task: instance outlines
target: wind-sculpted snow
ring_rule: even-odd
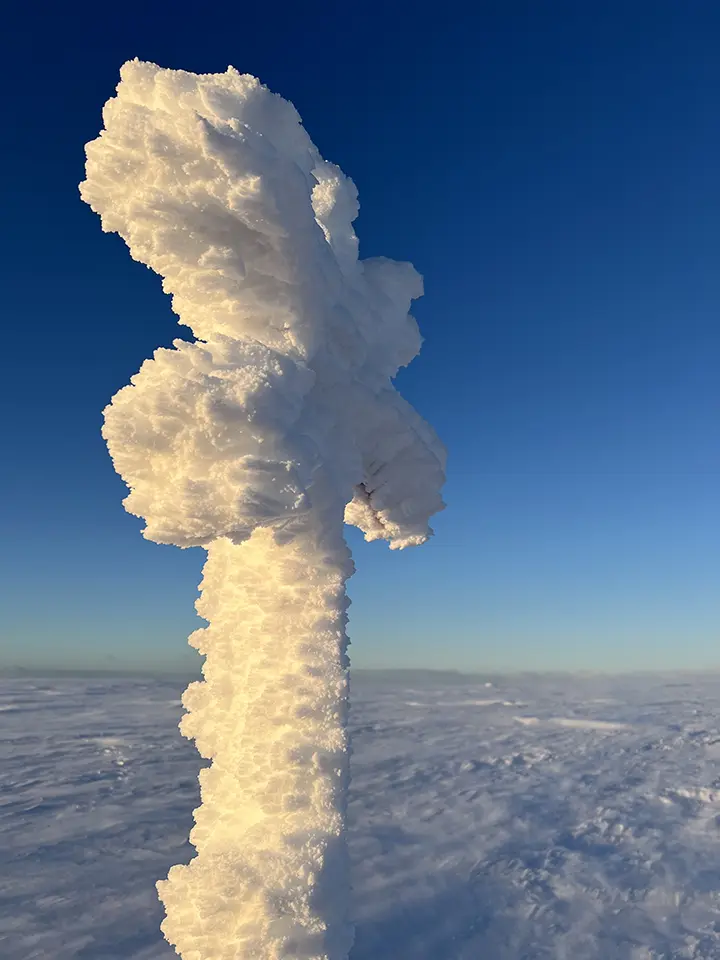
[[[346,580],[354,570],[343,536],[343,520],[397,549],[423,543],[431,533],[428,519],[442,507],[445,451],[432,430],[396,392],[391,378],[419,352],[421,339],[409,305],[422,294],[422,280],[411,265],[381,258],[361,261],[352,224],[358,212],[357,190],[338,168],[320,157],[292,105],[237,70],[202,76],[134,61],[124,65],[116,96],[105,104],[101,136],[87,145],[86,178],[80,194],[101,217],[104,230],[121,234],[133,257],[160,274],[175,311],[197,340],[157,350],[106,409],[103,432],[116,469],[131,489],[124,506],[146,522],[144,535],[155,542],[208,549],[198,610],[211,624],[189,639],[206,657],[203,680],[185,691],[182,730],[213,763],[200,779],[202,800],[190,838],[198,853],[189,865],[176,865],[157,887],[168,911],[162,929],[184,960],[285,960],[346,960],[352,940],[345,826],[349,755],[347,732]]]
[[[355,681],[351,726],[354,747],[348,823],[357,936],[351,960],[711,960],[720,956],[720,678],[494,678],[451,684],[417,676],[411,682],[361,676]],[[198,756],[175,729],[180,680],[1,680],[0,685],[0,849],[0,957],[7,960],[170,960],[174,953],[159,933],[160,911],[153,883],[172,863],[190,861],[193,851],[186,841],[197,790]]]
[[[106,409],[104,433],[116,468],[130,486],[126,509],[146,520],[145,536],[160,543],[203,546],[224,535],[238,544],[263,525],[285,539],[306,528],[311,504],[319,506],[318,473],[328,474],[322,497],[332,496],[341,510],[358,494],[346,517],[373,538],[383,537],[395,548],[423,542],[429,534],[428,518],[440,509],[445,451],[432,430],[396,392],[390,379],[417,355],[422,339],[408,311],[412,300],[422,295],[422,279],[410,264],[382,258],[360,260],[352,223],[358,212],[357,189],[338,167],[321,158],[292,105],[251,77],[228,67],[226,74],[198,75],[135,61],[123,65],[117,96],[105,104],[101,137],[87,145],[87,177],[80,195],[101,215],[103,229],[121,234],[134,257],[160,274],[177,316],[199,339],[156,351]]]
[[[179,728],[213,764],[200,775],[202,798],[189,839],[198,852],[189,865],[174,866],[157,888],[168,912],[162,928],[169,941],[181,947],[188,960],[215,960],[221,958],[346,958],[353,939],[347,904],[348,869],[344,822],[349,771],[346,725],[346,663],[343,645],[346,603],[343,572],[336,559],[350,556],[339,529],[334,553],[305,536],[278,547],[269,530],[259,530],[252,539],[253,551],[224,539],[210,546],[198,609],[211,625],[194,633],[189,641],[207,656],[203,681],[189,685],[182,698],[187,711]]]

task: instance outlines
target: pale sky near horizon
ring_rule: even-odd
[[[444,7],[423,13],[410,3],[344,9],[339,4],[220,9],[204,23],[189,5],[156,6],[140,19],[119,8],[93,17],[79,7],[49,9],[39,22],[31,5],[15,5],[4,36],[8,120],[0,163],[8,192],[1,245],[8,302],[1,386],[6,458],[0,474],[4,522],[0,565],[0,665],[179,668],[198,660],[187,646],[203,553],[148,544],[120,505],[124,492],[99,435],[102,408],[155,348],[182,334],[156,277],[133,261],[117,236],[102,235],[98,218],[79,200],[86,142],[99,133],[101,107],[114,90],[120,65],[131,56],[197,72],[222,71],[231,63],[294,102],[319,150],[355,180],[360,192],[360,253],[411,260],[425,277],[426,293],[415,312],[427,342],[419,358],[398,378],[401,391],[439,431],[449,450],[448,510],[435,519],[436,538],[424,547],[398,553],[349,533],[358,571],[350,583],[352,658],[357,667],[413,666],[463,670],[700,669],[720,666],[720,64],[717,55],[720,8],[710,3],[523,3]]]

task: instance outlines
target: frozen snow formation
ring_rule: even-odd
[[[144,536],[156,542],[208,549],[197,610],[210,624],[189,639],[204,656],[203,679],[186,690],[181,730],[213,764],[201,772],[202,799],[190,838],[198,853],[188,865],[174,866],[158,888],[167,913],[162,930],[184,960],[346,958],[352,942],[344,819],[348,780],[346,582],[354,567],[343,537],[343,519],[396,549],[424,542],[430,534],[428,518],[442,508],[445,451],[433,431],[396,391],[391,378],[418,353],[421,340],[409,303],[422,294],[422,280],[411,265],[382,258],[360,260],[352,223],[358,212],[357,190],[338,167],[322,159],[291,104],[232,67],[225,74],[197,75],[136,61],[124,64],[116,95],[103,108],[104,130],[88,146],[82,197],[102,218],[103,231],[120,233],[134,258],[160,274],[175,311],[197,339],[157,350],[106,408],[103,432],[116,468],[129,487],[126,510],[145,519]]]

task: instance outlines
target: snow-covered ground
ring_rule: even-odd
[[[464,680],[420,675],[358,676],[353,683],[353,780],[349,815],[357,934],[352,960],[667,960],[720,958],[720,677],[672,678],[489,677]],[[198,754],[178,733],[182,681],[149,679],[26,679],[0,679],[0,956],[5,960],[168,960],[175,954],[158,933],[161,913],[154,886],[172,864],[192,856],[186,840],[197,795]]]

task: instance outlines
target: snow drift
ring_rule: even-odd
[[[342,532],[342,519],[396,549],[424,542],[430,534],[428,518],[443,507],[444,451],[434,432],[396,392],[391,378],[418,353],[421,341],[409,304],[422,293],[422,280],[410,264],[379,258],[360,260],[352,222],[359,211],[353,182],[318,154],[292,105],[231,67],[224,74],[198,75],[134,61],[123,66],[116,97],[105,104],[101,136],[89,144],[82,197],[102,218],[103,230],[121,234],[134,257],[160,274],[175,311],[197,339],[157,350],[105,410],[104,434],[116,469],[130,488],[124,507],[145,520],[144,536],[156,542],[209,550],[197,610],[210,624],[189,639],[206,656],[203,681],[187,688],[181,729],[213,764],[201,773],[202,799],[191,838],[198,854],[187,866],[176,866],[158,887],[168,913],[162,929],[185,960],[292,957],[343,960],[351,945],[343,810],[348,782],[346,580],[354,568]]]

